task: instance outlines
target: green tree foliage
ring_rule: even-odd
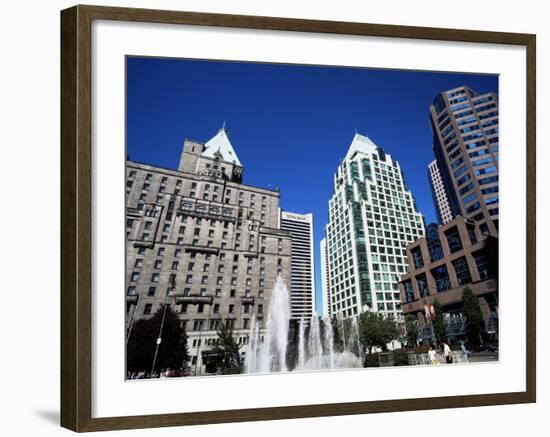
[[[474,348],[480,346],[480,336],[484,331],[485,327],[481,309],[478,298],[468,286],[463,291],[463,297],[464,313],[466,320],[466,337],[470,348]]]
[[[414,319],[415,320],[413,316],[409,314],[409,315],[405,316],[405,324],[407,339],[408,347],[414,347],[417,345],[418,331],[417,325],[414,323]]]
[[[167,368],[178,370],[186,367],[189,360],[187,345],[187,337],[184,329],[181,328],[179,319],[170,306],[166,306],[166,313],[162,305],[150,319],[142,319],[135,322],[131,332],[127,346],[127,369],[129,372],[142,371],[150,371],[152,366],[155,352],[157,339],[160,333],[162,340],[159,348],[155,366],[156,371],[163,370]],[[164,315],[164,323],[162,329],[162,333],[159,332]]]
[[[433,303],[435,314],[435,319],[433,322],[433,326],[434,330],[435,340],[437,344],[441,344],[446,338],[445,324],[443,314],[442,307],[439,301],[436,298]]]
[[[215,360],[219,371],[222,374],[237,374],[242,372],[242,365],[239,351],[239,347],[233,333],[233,329],[225,323],[220,323],[218,330],[217,329],[218,340],[212,351],[216,352],[218,356]]]
[[[365,312],[360,315],[359,324],[359,330],[360,338],[367,351],[371,351],[373,347],[379,347],[386,351],[386,344],[399,337],[399,332],[396,323],[388,318],[385,318],[380,314],[372,312]]]

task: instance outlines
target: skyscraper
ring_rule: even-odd
[[[459,215],[472,219],[477,223],[483,235],[498,235],[499,198],[498,193],[498,130],[498,96],[492,92],[480,95],[465,85],[439,94],[430,107],[430,118],[433,134],[433,149],[449,201],[453,217]]]
[[[243,168],[225,130],[221,129],[213,138],[204,144],[193,140],[185,140],[178,171],[130,161],[126,165],[126,206],[127,258],[126,265],[127,301],[127,336],[132,335],[132,326],[136,320],[150,317],[165,304],[171,305],[187,331],[189,352],[192,359],[191,365],[198,375],[208,371],[204,356],[217,338],[216,330],[222,322],[233,328],[239,345],[244,349],[247,342],[251,317],[254,312],[262,324],[277,276],[281,274],[286,284],[290,284],[291,233],[279,228],[279,192],[242,184]]]
[[[435,206],[439,224],[445,224],[452,220],[453,217],[451,208],[440,171],[436,159],[428,165],[428,173],[434,204]]]
[[[326,228],[328,284],[331,314],[352,317],[366,310],[376,311],[396,320],[402,320],[401,304],[398,285],[399,277],[407,269],[406,245],[424,235],[422,215],[417,211],[411,192],[407,189],[399,163],[394,160],[366,136],[356,134],[343,161],[339,165],[334,178],[334,193],[329,202],[329,221]]]
[[[291,309],[291,319],[303,319],[309,321],[311,317],[315,312],[315,284],[313,230],[313,216],[311,213],[307,214],[299,214],[280,210],[280,228],[290,232],[291,238],[291,280],[290,287]]]

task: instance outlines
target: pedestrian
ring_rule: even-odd
[[[442,343],[443,347],[443,352],[446,364],[452,364],[453,360],[451,350],[449,346],[446,342],[444,342]]]
[[[468,352],[469,352],[466,347],[464,341],[461,341],[461,349],[464,354],[465,360],[467,363],[468,361]]]
[[[431,344],[428,352],[428,357],[431,364],[438,364],[437,358],[436,355],[436,351],[433,346]]]

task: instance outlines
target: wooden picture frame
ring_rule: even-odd
[[[536,82],[535,73],[536,35],[479,31],[280,18],[86,6],[76,6],[61,12],[61,273],[61,426],[78,432],[121,429],[312,417],[478,406],[536,402],[536,187],[535,138]],[[376,401],[230,410],[211,412],[201,412],[92,418],[92,271],[92,220],[91,207],[92,197],[91,114],[92,98],[91,89],[92,47],[91,26],[93,20],[107,20],[286,31],[435,40],[444,41],[513,45],[526,47],[527,108],[526,121],[527,166],[526,305],[526,390],[521,392]]]

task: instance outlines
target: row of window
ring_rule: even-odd
[[[454,260],[449,264],[445,264],[429,271],[435,284],[437,293],[446,291],[452,288],[452,284],[448,272],[448,265],[452,266],[456,276],[457,286],[461,286],[466,285],[472,282],[472,277],[466,257],[462,256]],[[494,277],[495,273],[494,269],[487,255],[486,251],[483,249],[472,253],[472,255],[480,280],[486,280]],[[428,297],[429,293],[427,274],[423,273],[415,276],[415,280],[417,285],[420,298]],[[403,282],[406,302],[412,302],[416,299],[412,283],[410,279]]]

